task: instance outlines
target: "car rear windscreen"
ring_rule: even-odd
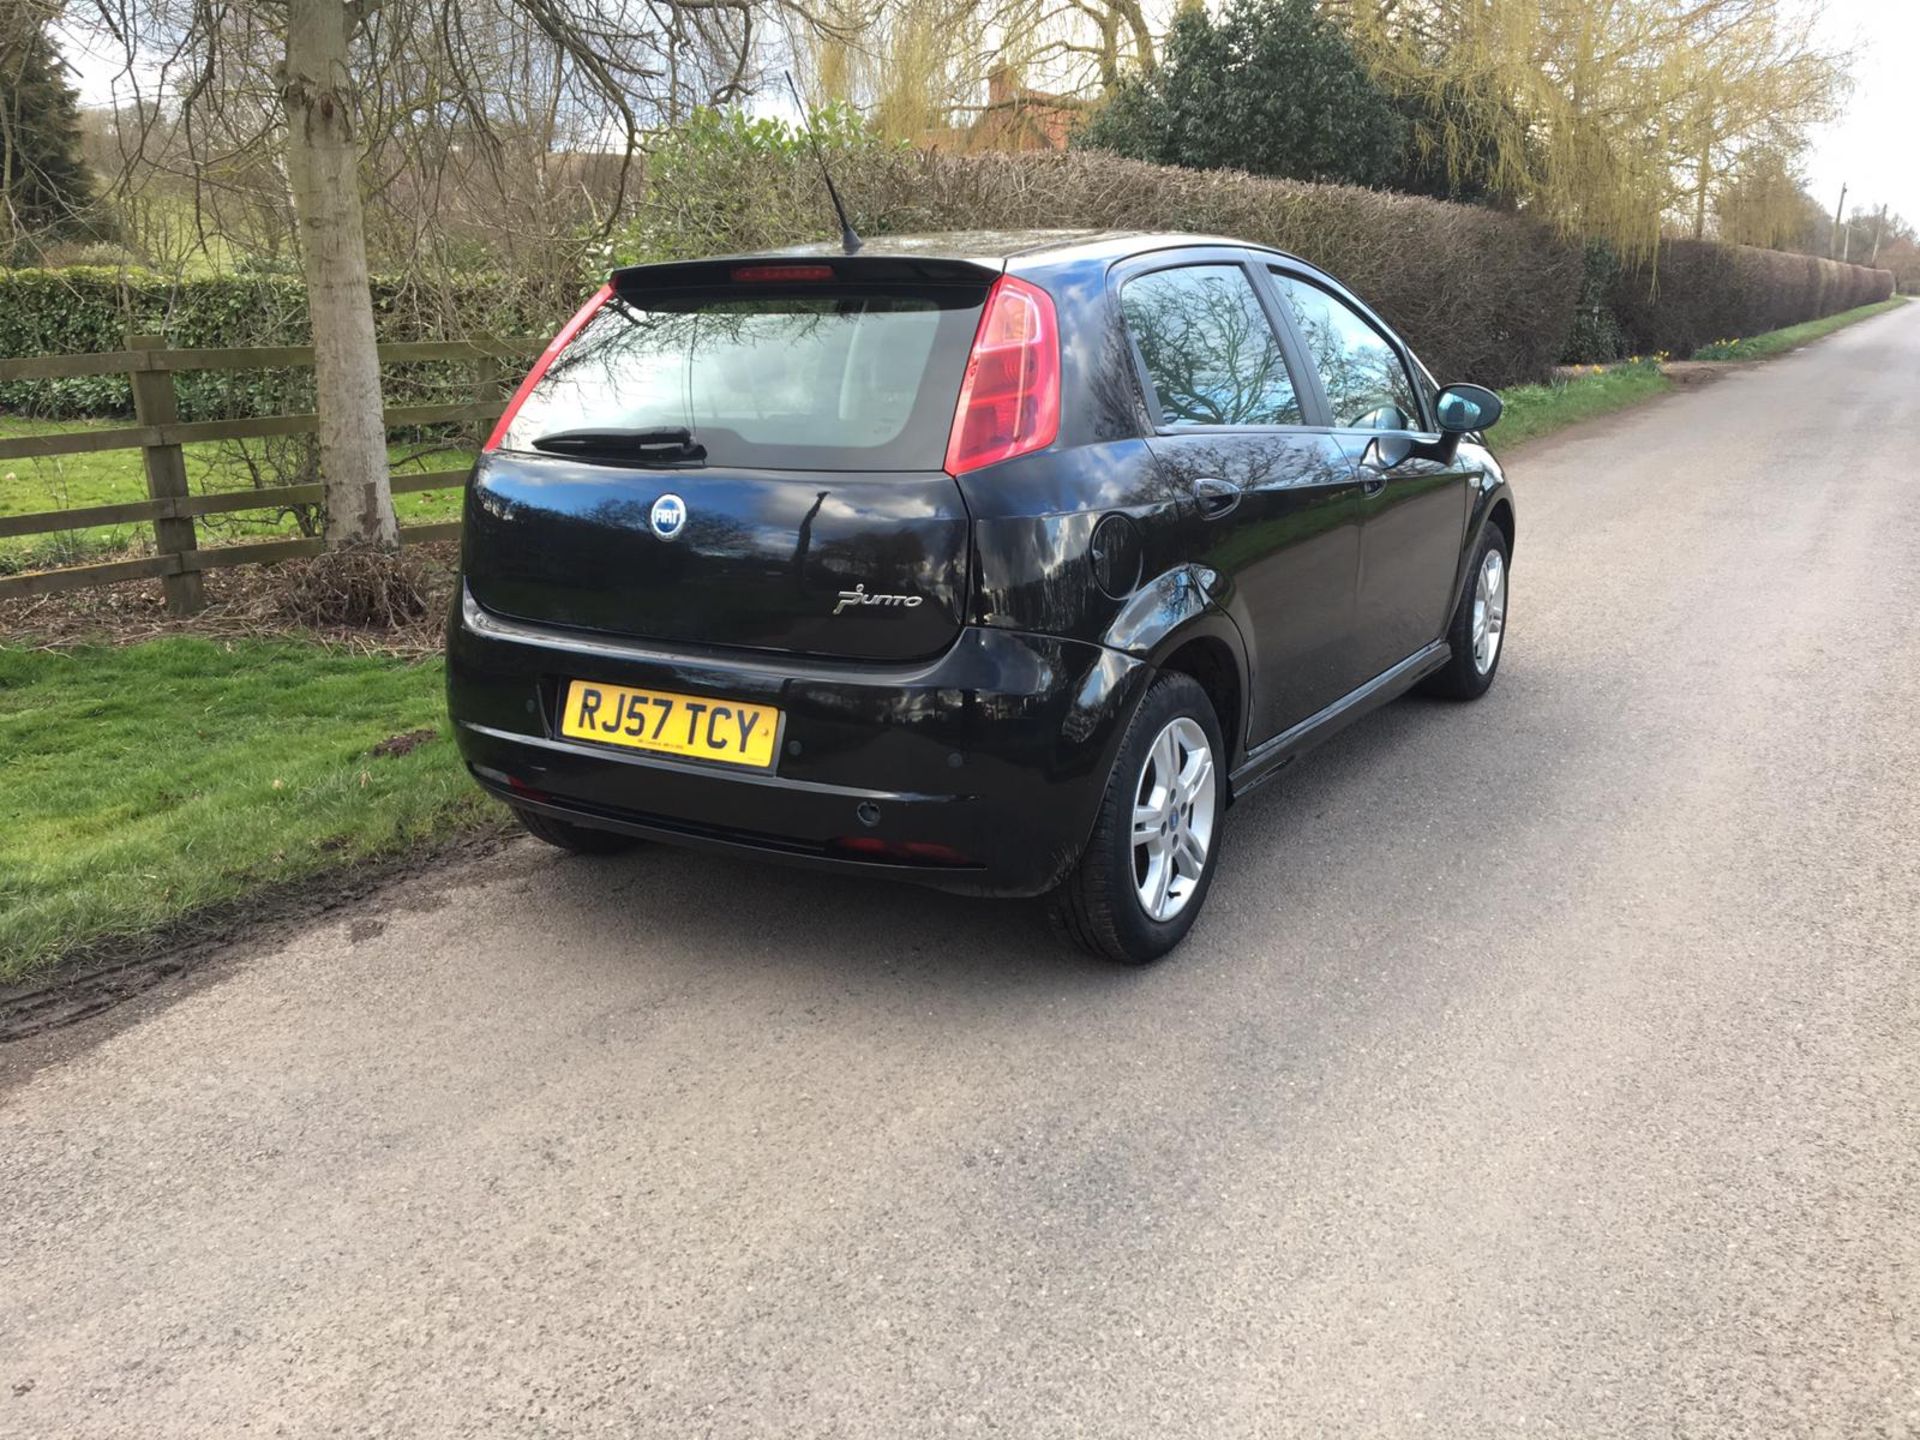
[[[709,464],[751,468],[888,471],[939,469],[942,465],[963,374],[986,294],[985,285],[891,291],[869,287],[771,294],[715,293],[611,297],[555,360],[513,418],[500,444],[507,450],[534,451],[542,437],[570,431],[662,432],[685,428]]]

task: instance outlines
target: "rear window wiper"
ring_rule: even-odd
[[[631,429],[571,429],[540,436],[531,442],[535,449],[551,454],[624,458],[640,462],[669,464],[699,462],[706,458],[706,450],[685,426]]]

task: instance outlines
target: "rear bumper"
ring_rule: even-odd
[[[1003,895],[1031,895],[1052,888],[1076,862],[1091,830],[1115,749],[1148,678],[1141,661],[1097,645],[982,627],[964,629],[945,655],[906,665],[688,652],[504,619],[480,608],[463,587],[449,629],[447,686],[457,742],[477,781],[497,795],[575,823],[827,869],[903,878],[944,888]],[[570,677],[775,705],[785,717],[780,750],[768,772],[630,752],[559,737],[556,717]]]

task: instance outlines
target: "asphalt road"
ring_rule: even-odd
[[[558,858],[529,844],[417,879],[348,915],[226,963],[130,1015],[0,1053],[0,1186],[0,1435],[141,1436],[268,1434],[771,1436],[1909,1436],[1920,1423],[1920,306],[1522,455],[1511,646],[1495,693],[1475,707],[1408,700],[1359,725],[1234,812],[1208,914],[1171,964],[1133,974],[1062,956],[1029,911],[655,850],[606,863]]]

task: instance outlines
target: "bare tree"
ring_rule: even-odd
[[[192,181],[195,209],[276,180],[291,208],[309,295],[328,547],[396,546],[369,274],[368,205],[381,213],[428,195],[440,177],[509,172],[508,159],[536,148],[547,162],[557,146],[605,157],[614,194],[604,219],[612,221],[649,131],[700,104],[738,98],[751,86],[762,27],[777,16],[784,31],[819,29],[804,0],[68,0],[68,22],[110,39],[127,59],[121,82],[133,97],[116,128],[123,155],[170,169]],[[403,217],[382,221],[387,234],[405,233]]]

